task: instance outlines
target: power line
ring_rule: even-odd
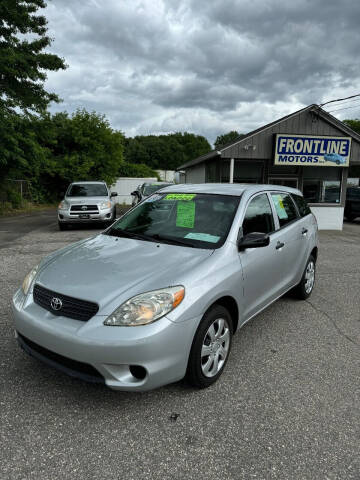
[[[360,107],[360,103],[359,103],[355,105],[350,107],[346,107],[330,111],[326,112],[329,113],[336,112],[338,111],[350,109],[354,108],[358,108]]]
[[[354,95],[342,98],[333,100],[326,102],[323,103],[319,105],[319,107],[323,107],[323,106],[328,104],[331,103],[338,102],[349,99],[355,98],[360,96],[360,93]]]

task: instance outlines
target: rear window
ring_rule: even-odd
[[[311,213],[310,207],[307,204],[305,200],[302,196],[293,194],[292,196],[297,206],[301,217],[303,217]]]

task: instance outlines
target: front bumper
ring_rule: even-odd
[[[113,207],[108,209],[101,210],[97,213],[90,213],[84,212],[82,213],[78,212],[74,213],[69,210],[58,210],[58,221],[61,223],[73,223],[102,222],[109,221],[113,218],[114,212]]]
[[[144,391],[156,388],[182,379],[185,375],[192,342],[200,318],[178,323],[172,322],[165,317],[149,325],[136,327],[110,327],[102,325],[106,316],[96,315],[87,322],[80,321],[53,315],[33,302],[31,293],[23,304],[23,295],[20,289],[14,296],[12,306],[16,332],[20,344],[26,352],[68,374],[85,380],[102,382],[112,389],[130,391]],[[133,367],[140,367],[141,376],[136,373],[140,370]]]

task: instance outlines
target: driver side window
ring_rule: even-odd
[[[267,196],[266,194],[261,194],[253,198],[248,205],[244,218],[242,227],[244,236],[250,233],[258,232],[261,233],[270,233],[275,230],[274,226],[274,222],[272,210]]]

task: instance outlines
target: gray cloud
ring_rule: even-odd
[[[250,2],[243,0],[184,0],[180,2],[173,0],[89,0],[80,2],[53,0],[47,8],[50,35],[55,38],[52,50],[64,57],[69,66],[68,70],[49,75],[48,88],[56,91],[64,100],[63,105],[53,106],[53,110],[66,109],[70,111],[83,106],[106,114],[115,128],[119,128],[129,135],[187,130],[203,134],[213,141],[218,134],[234,129],[244,132],[311,103],[358,93],[360,74],[360,63],[358,59],[360,4],[357,0],[336,1],[332,0],[254,0]],[[359,116],[360,108],[339,112],[339,118]]]

